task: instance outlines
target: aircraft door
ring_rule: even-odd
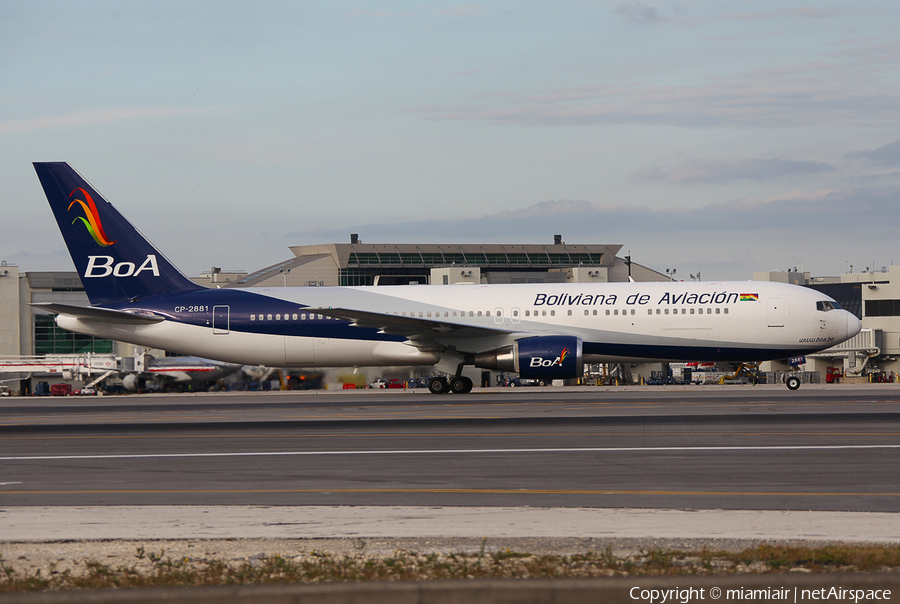
[[[770,298],[767,302],[768,308],[767,306],[768,326],[771,327],[784,327],[784,306],[782,298]]]
[[[511,308],[511,315],[510,319],[512,324],[518,324],[521,320],[520,316],[521,310],[517,307]]]
[[[214,335],[224,335],[229,333],[230,327],[230,306],[226,305],[213,306],[213,318],[212,325]]]
[[[503,314],[503,309],[501,308],[495,308],[494,311],[494,323],[497,324],[502,324],[504,319]]]

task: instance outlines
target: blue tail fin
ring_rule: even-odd
[[[134,301],[151,296],[191,290],[204,289],[186,277],[176,268],[85,180],[65,162],[35,163],[34,165],[59,227],[91,303],[95,305],[126,301]]]

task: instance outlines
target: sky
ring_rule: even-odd
[[[900,4],[887,0],[805,1],[777,0],[508,1],[491,3],[395,2],[1,0],[0,5],[0,259],[25,271],[74,270],[30,162],[68,161],[188,276],[211,269],[253,271],[291,257],[288,246],[349,241],[350,232],[366,243],[552,243],[555,233],[571,244],[620,244],[640,265],[706,280],[751,280],[754,271],[801,269],[820,277],[882,269],[900,259]]]

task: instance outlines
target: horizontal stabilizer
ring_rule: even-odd
[[[84,307],[55,303],[33,303],[32,306],[58,314],[71,316],[82,319],[124,324],[150,324],[164,321],[164,317],[151,314],[138,314],[131,312],[95,307]]]

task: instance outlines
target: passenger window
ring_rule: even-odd
[[[542,316],[547,316],[547,312],[546,310],[542,310]]]
[[[615,309],[614,311],[614,315],[616,315],[616,317],[619,313],[618,309]]]
[[[568,317],[569,316],[572,316],[572,311],[570,308],[567,312]]]
[[[715,310],[716,315],[717,314],[720,314],[720,311],[721,309],[717,307]]]
[[[271,321],[273,317],[272,314],[268,314],[266,319]]]
[[[555,316],[555,310],[551,310],[550,313],[551,316]]]
[[[605,313],[608,317],[610,314],[610,310],[608,309],[607,308]]]
[[[250,316],[250,320],[253,321],[257,320],[256,319],[256,315],[255,314],[251,314]]]
[[[729,314],[729,309],[727,308],[724,309],[724,314]]]

